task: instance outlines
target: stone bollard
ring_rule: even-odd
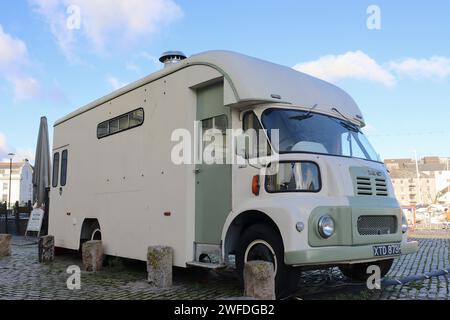
[[[264,300],[275,300],[275,280],[274,267],[272,263],[261,261],[250,261],[245,264],[244,269],[244,281],[245,291],[244,295],[247,297],[251,297]]]
[[[38,250],[39,260],[40,263],[45,263],[52,262],[54,261],[55,253],[54,241],[54,237],[50,235],[46,235],[48,236],[43,236],[39,238]]]
[[[12,236],[8,234],[0,234],[0,257],[10,256],[11,254],[11,244]]]
[[[102,243],[102,241],[95,240],[91,241],[88,241],[82,244],[82,254],[83,268],[85,271],[94,272],[101,271],[103,265],[104,253]]]
[[[149,284],[158,288],[166,288],[172,286],[172,278],[173,256],[173,249],[169,247],[157,246],[152,246],[148,248],[147,259],[147,264],[148,280]]]

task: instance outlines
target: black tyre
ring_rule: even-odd
[[[339,266],[339,268],[343,274],[353,282],[363,282],[367,281],[368,277],[370,276],[367,272],[367,268],[372,265],[376,265],[380,268],[381,274],[381,278],[385,277],[390,270],[395,259],[390,259],[388,260],[384,260],[367,263],[353,264],[343,265]]]
[[[239,246],[236,252],[236,268],[243,283],[243,272],[244,266],[247,261],[265,261],[273,263],[276,272],[275,279],[276,297],[281,298],[285,297],[297,289],[300,275],[299,271],[289,266],[285,265],[284,260],[284,246],[280,235],[272,228],[266,225],[254,225],[245,230],[239,241]]]
[[[94,221],[89,227],[89,231],[87,233],[89,236],[89,238],[85,240],[101,240],[101,230],[98,221]]]

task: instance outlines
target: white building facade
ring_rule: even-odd
[[[23,162],[12,162],[11,179],[11,194],[10,205],[13,206],[18,201],[20,205],[24,205],[33,200],[33,184],[32,180],[33,174],[33,169],[27,159]],[[0,203],[7,203],[9,199],[10,185],[10,162],[0,162]]]

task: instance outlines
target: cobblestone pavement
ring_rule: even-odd
[[[233,272],[207,272],[202,270],[182,269],[174,268],[174,286],[168,289],[158,290],[150,288],[146,281],[146,268],[145,263],[133,261],[125,261],[115,258],[108,258],[106,268],[100,273],[81,273],[81,290],[67,290],[66,281],[70,275],[66,273],[67,266],[82,264],[77,254],[58,256],[53,264],[44,265],[37,262],[37,245],[20,238],[13,238],[13,256],[0,259],[0,299],[29,299],[99,300],[104,299],[131,300],[152,299],[223,299],[242,296],[242,291]],[[300,290],[290,299],[450,299],[450,282],[448,276],[435,277],[422,281],[417,281],[404,285],[390,286],[377,291],[368,291],[362,284],[353,284],[346,281],[337,268],[321,271],[305,272],[302,277]],[[450,267],[449,256],[450,238],[426,238],[418,239],[420,247],[419,253],[402,257],[397,260],[387,277],[391,279],[400,279],[413,275],[421,274]]]

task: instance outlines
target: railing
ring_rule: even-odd
[[[25,206],[20,206],[17,201],[12,209],[7,209],[7,204],[5,203],[0,204],[0,233],[23,235],[31,212],[32,210],[31,201]]]

